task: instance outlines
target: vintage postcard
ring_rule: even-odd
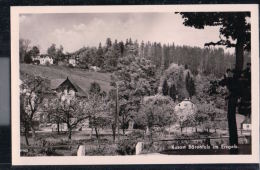
[[[12,128],[12,165],[71,165],[94,164],[170,164],[203,163],[257,163],[259,159],[259,17],[257,5],[160,5],[156,6],[65,6],[11,7],[11,74]]]

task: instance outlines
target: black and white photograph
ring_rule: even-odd
[[[259,23],[254,6],[248,10],[237,8],[221,11],[221,6],[212,10],[176,10],[173,5],[166,8],[146,7],[144,11],[142,6],[137,6],[137,11],[127,8],[106,6],[103,12],[100,7],[89,7],[85,10],[66,11],[67,8],[42,12],[49,7],[40,8],[39,13],[31,7],[29,11],[23,8],[15,7],[12,11],[14,15],[12,30],[12,48],[16,50],[12,55],[12,126],[13,144],[18,150],[13,151],[16,157],[39,161],[42,158],[57,160],[61,157],[86,160],[95,158],[124,159],[124,163],[128,163],[125,158],[149,158],[174,159],[184,155],[189,159],[202,156],[199,161],[210,160],[212,156],[241,156],[241,160],[236,157],[236,161],[258,160],[258,105],[253,103],[258,101],[259,78],[252,75],[259,71],[258,62],[258,42],[252,41],[253,26]],[[254,35],[258,35],[259,30],[254,28]],[[160,159],[154,161],[160,164]],[[255,155],[257,159],[250,159]]]

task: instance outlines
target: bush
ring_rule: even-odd
[[[40,65],[40,61],[39,60],[35,60],[34,63],[36,65]]]
[[[135,140],[136,142],[136,140],[144,138],[144,131],[142,130],[134,130],[129,134],[127,135],[127,137],[128,135],[131,140]]]
[[[134,155],[135,153],[135,151],[136,141],[131,139],[124,139],[120,141],[117,146],[117,150],[116,150],[118,154],[123,155]]]
[[[71,68],[73,68],[75,67],[71,64],[67,65]]]

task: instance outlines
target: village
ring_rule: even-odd
[[[242,36],[236,36],[232,26],[220,22],[233,18],[226,23],[237,21],[237,13],[204,13],[174,13],[142,14],[122,13],[112,13],[108,16],[103,14],[65,14],[21,15],[19,46],[19,53],[20,123],[20,155],[24,157],[49,156],[101,156],[134,155],[208,155],[251,154],[251,57],[249,35],[250,15],[246,12],[238,16],[244,18],[238,21],[246,25],[244,38],[240,40],[245,44],[234,44],[229,38],[237,39]],[[215,18],[221,27],[216,27],[215,22],[198,23],[193,18],[201,20],[209,18]],[[36,24],[34,28],[26,20],[37,23],[41,19],[43,29]],[[153,15],[158,16],[158,22],[149,22]],[[209,35],[218,35],[221,39],[216,42]],[[211,30],[207,30],[205,26],[215,27]],[[148,26],[157,29],[147,31]],[[65,22],[57,22],[60,18]],[[162,25],[154,24],[162,21]]]
[[[187,125],[187,120],[195,118],[199,111],[199,109],[205,109],[202,111],[210,113],[213,112],[218,115],[225,115],[225,110],[214,108],[212,103],[204,104],[203,106],[195,104],[194,99],[189,97],[189,95],[186,96],[187,98],[178,99],[176,94],[174,102],[163,94],[163,83],[159,88],[159,93],[152,96],[144,96],[141,105],[158,100],[175,103],[169,111],[173,112],[166,116],[176,117],[178,123],[170,122],[163,126],[154,124],[152,127],[147,126],[142,128],[141,133],[136,124],[136,119],[129,119],[124,129],[119,128],[114,130],[105,125],[98,126],[99,136],[103,136],[106,138],[113,135],[113,134],[119,138],[113,140],[117,142],[123,140],[129,136],[139,134],[131,151],[124,151],[124,154],[149,154],[149,152],[164,152],[168,150],[187,150],[187,146],[192,150],[197,147],[198,150],[205,150],[206,145],[205,141],[211,138],[209,146],[216,146],[223,147],[228,146],[228,130],[226,125],[219,126],[212,129],[212,128],[202,125],[193,125],[189,121]],[[74,141],[84,141],[88,135],[90,140],[93,139],[94,131],[95,127],[91,121],[91,116],[88,115],[73,128],[69,129],[68,124],[60,119],[58,122],[54,121],[51,112],[55,111],[48,105],[52,98],[58,97],[61,102],[67,102],[69,103],[76,98],[79,101],[89,100],[90,95],[83,83],[80,85],[74,80],[72,74],[66,74],[67,77],[62,79],[52,79],[48,80],[49,91],[45,94],[46,102],[42,104],[47,106],[39,108],[34,115],[33,126],[35,131],[34,133],[40,136],[42,134],[46,135],[45,139],[39,139],[37,146],[41,146],[51,145],[52,135],[57,133],[61,141],[66,141],[65,135],[70,131],[73,135],[71,139],[75,137]],[[240,144],[250,144],[251,128],[250,118],[237,114],[237,125]],[[31,60],[34,68],[40,67],[44,68],[55,67],[54,60],[50,55],[38,55]],[[77,70],[79,61],[76,61],[80,57],[72,56],[74,57],[65,56],[63,61],[56,64],[63,67]],[[85,145],[74,145],[74,155],[77,150],[77,155],[88,155],[88,150]],[[152,149],[148,149],[143,144],[150,140],[160,145]],[[96,66],[89,66],[88,72],[98,73],[101,69]],[[226,117],[220,116],[214,118],[214,121],[219,123],[226,122]],[[20,80],[21,87],[23,88],[22,93],[29,95],[26,87],[22,87],[26,83]],[[25,154],[30,151],[22,144],[21,154]],[[178,69],[183,67],[173,63],[170,67]],[[77,122],[78,118],[77,116],[70,118],[70,122]],[[115,114],[114,114],[108,119],[118,121]],[[64,146],[60,146],[56,148],[48,146],[54,150],[58,151],[60,147],[64,149]],[[151,134],[153,134],[156,139],[149,139]],[[189,70],[185,73],[185,69],[183,74],[192,74]],[[182,141],[180,146],[180,143],[176,145],[176,141]],[[199,137],[194,134],[202,133]],[[222,149],[222,150],[227,151],[230,149]],[[51,110],[46,111],[46,107]],[[189,145],[184,145],[188,141]],[[96,83],[93,80],[92,85]],[[57,110],[60,108],[53,108]],[[30,110],[30,109],[31,108],[24,108]],[[92,146],[95,142],[91,144]]]

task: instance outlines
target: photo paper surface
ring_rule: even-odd
[[[157,164],[192,163],[251,163],[258,162],[259,140],[259,59],[258,10],[257,5],[162,5],[158,6],[103,6],[11,7],[11,34],[12,112],[12,161],[14,165],[66,165],[89,164]]]

